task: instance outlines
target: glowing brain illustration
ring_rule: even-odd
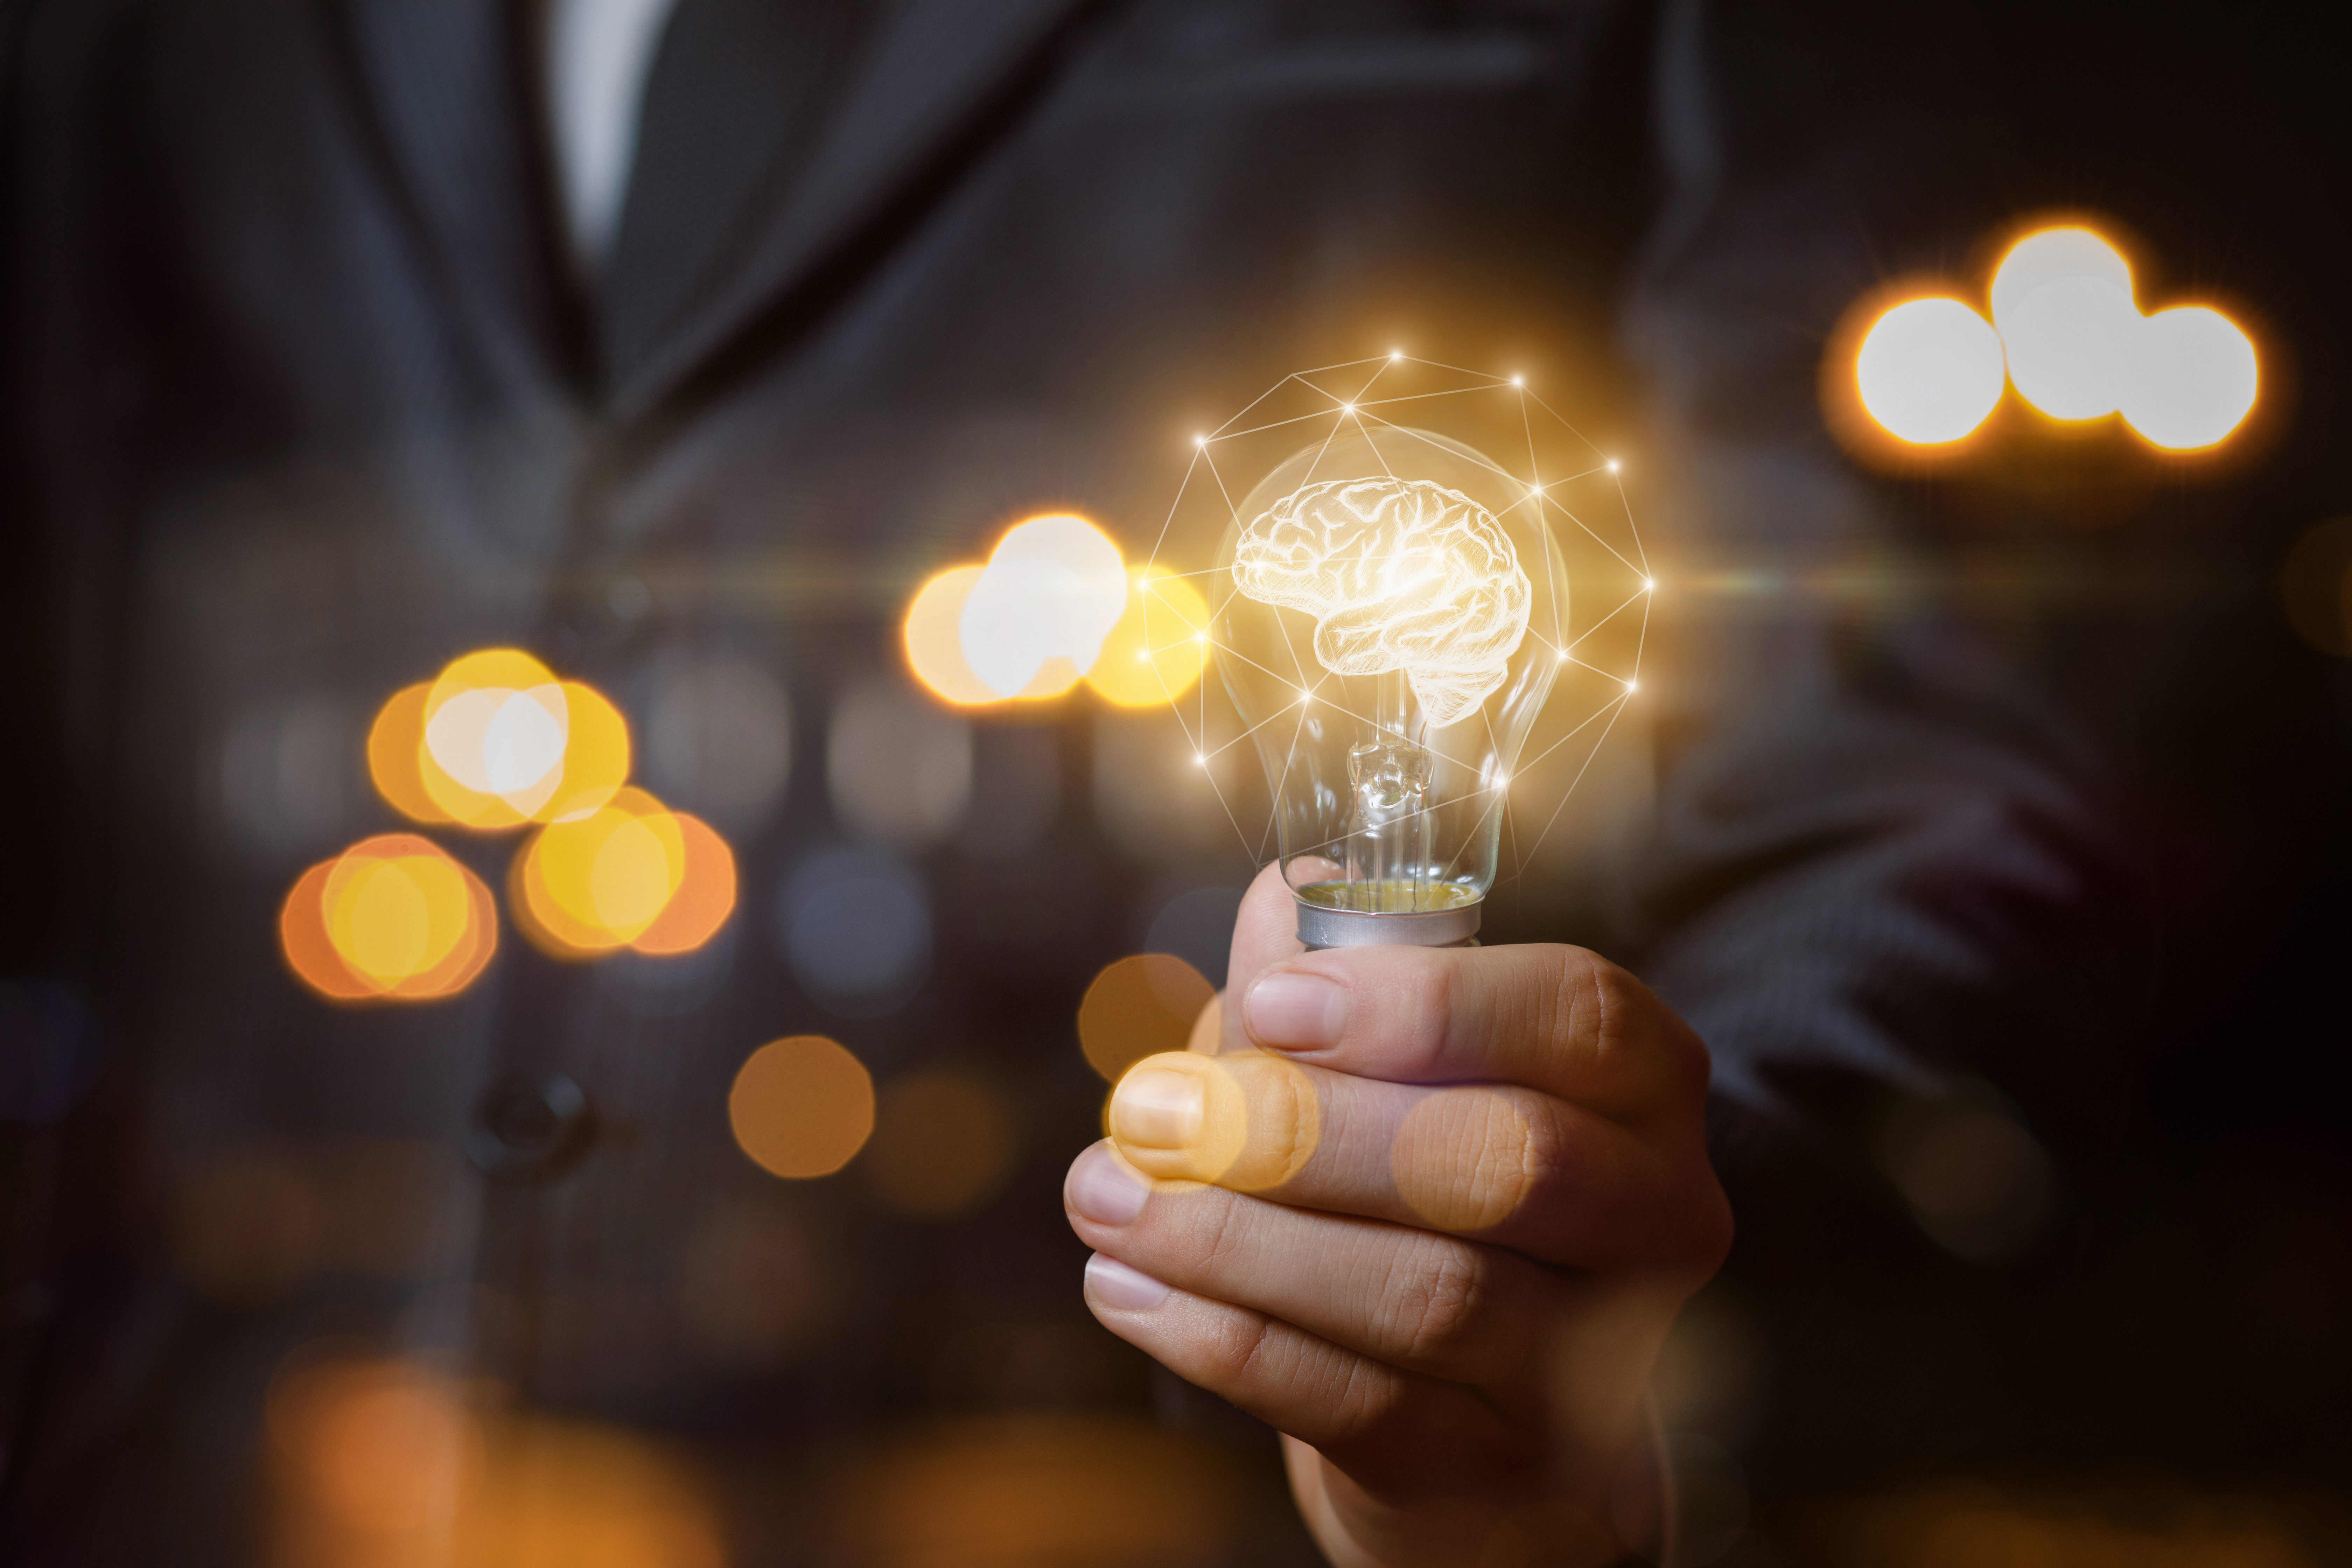
[[[1244,527],[1233,569],[1239,591],[1257,601],[1297,610],[1317,617],[1314,651],[1325,668],[1342,676],[1370,676],[1402,669],[1432,727],[1442,728],[1465,716],[1506,680],[1507,661],[1527,633],[1532,592],[1511,541],[1492,515],[1470,498],[1434,482],[1382,478],[1315,482],[1291,493]]]

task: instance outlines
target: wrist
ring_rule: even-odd
[[[1474,1561],[1497,1568],[1676,1568],[1674,1477],[1663,1428],[1653,1400],[1644,1394],[1637,1426],[1607,1482],[1581,1496],[1538,1485],[1517,1496],[1507,1490],[1477,1498],[1432,1498],[1403,1503],[1370,1496],[1312,1447],[1286,1436],[1281,1440],[1291,1489],[1305,1524],[1334,1568],[1433,1568]]]

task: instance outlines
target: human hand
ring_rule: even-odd
[[[1342,1568],[1447,1563],[1599,1563],[1645,1545],[1655,1515],[1623,1506],[1626,1478],[1646,1479],[1645,1387],[1660,1345],[1683,1301],[1718,1268],[1731,1240],[1731,1214],[1704,1151],[1706,1051],[1690,1029],[1633,977],[1586,951],[1554,944],[1474,949],[1370,948],[1306,952],[1295,939],[1289,890],[1270,867],[1243,904],[1222,1014],[1221,1055],[1170,1053],[1137,1063],[1113,1093],[1109,1139],[1078,1156],[1065,1184],[1070,1223],[1095,1251],[1086,1276],[1088,1305],[1110,1331],[1282,1432],[1294,1496],[1319,1545]]]

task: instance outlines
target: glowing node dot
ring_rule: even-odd
[[[1356,412],[1356,405],[1351,403],[1341,405],[1343,415],[1353,416]]]
[[[1195,759],[1196,765],[1205,765],[1206,758],[1204,754],[1196,752]]]
[[[1557,654],[1557,662],[1564,663],[1568,661],[1570,657],[1566,651],[1562,650]]]
[[[1645,579],[1643,584],[1644,592],[1654,592],[1656,588],[1655,579]]]
[[[1625,689],[1629,694],[1638,689],[1638,683],[1634,680],[1630,679],[1625,682]]]
[[[1606,470],[1613,474],[1620,471],[1620,462],[1616,459],[1612,458],[1605,463]]]
[[[1539,496],[1543,493],[1543,486],[1538,484],[1529,486],[1529,494]]]
[[[1208,641],[1207,633],[1204,631],[1196,634],[1194,640],[1198,643],[1204,644]]]
[[[1401,361],[1403,357],[1402,350],[1393,350],[1389,357],[1392,362]]]
[[[1194,437],[1194,443],[1197,447],[1205,447],[1209,438],[1204,435]]]

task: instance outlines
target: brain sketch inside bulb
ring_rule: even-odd
[[[1210,655],[1218,676],[1170,700],[1201,790],[1234,827],[1253,864],[1276,855],[1298,907],[1298,938],[1310,945],[1469,941],[1508,849],[1515,877],[1543,849],[1579,781],[1633,695],[1654,585],[1614,453],[1595,446],[1514,374],[1487,375],[1397,353],[1291,374],[1192,439],[1192,456],[1142,574],[1147,647],[1192,646]],[[1264,776],[1266,816],[1253,827],[1255,785],[1232,771],[1239,747],[1254,750]],[[1193,617],[1148,586],[1163,574],[1207,600]]]
[[[1236,586],[1250,598],[1317,616],[1314,656],[1333,675],[1376,676],[1402,670],[1429,727],[1445,729],[1468,715],[1508,678],[1508,661],[1528,632],[1531,585],[1509,538],[1490,513],[1465,494],[1432,481],[1381,477],[1311,483],[1284,497],[1243,529],[1233,569]]]

